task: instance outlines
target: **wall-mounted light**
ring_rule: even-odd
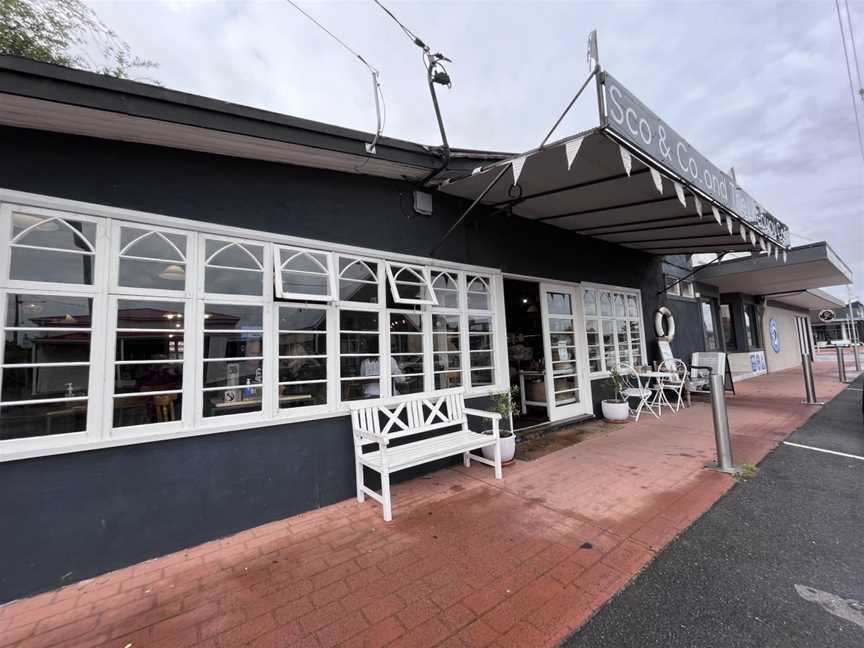
[[[181,281],[185,280],[185,268],[176,264],[170,264],[164,268],[162,272],[160,272],[158,276],[163,279],[173,281]]]

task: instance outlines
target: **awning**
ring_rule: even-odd
[[[771,299],[780,303],[801,309],[814,310],[831,309],[842,308],[844,305],[843,301],[822,290],[816,289],[809,289],[801,291],[782,295],[773,296]]]
[[[738,292],[763,296],[775,296],[788,295],[806,290],[847,284],[852,281],[852,272],[825,242],[790,248],[786,264],[764,256],[740,258],[713,264],[697,273],[698,281],[715,286],[723,293],[733,293]]]
[[[734,176],[720,171],[606,73],[601,73],[601,126],[506,160],[475,169],[471,174],[448,178],[439,188],[442,192],[474,201],[527,218],[655,255],[736,252],[763,252],[781,261],[788,246],[788,228],[759,206],[736,183]]]

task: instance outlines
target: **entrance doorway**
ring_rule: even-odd
[[[574,285],[504,278],[505,311],[508,336],[508,353],[510,384],[519,388],[519,408],[514,417],[514,426],[517,430],[592,413],[591,395],[584,350],[584,324],[578,287]]]

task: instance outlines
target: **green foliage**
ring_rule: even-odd
[[[512,414],[516,412],[518,408],[517,401],[519,394],[519,387],[513,386],[509,391],[497,393],[492,396],[492,407],[490,411],[496,412],[506,419]]]
[[[619,371],[617,367],[613,367],[607,380],[613,390],[614,398],[617,399],[622,399],[622,393],[626,386],[624,378]]]
[[[742,480],[748,480],[754,478],[758,472],[758,467],[753,464],[746,463],[739,466],[738,473],[738,478]]]
[[[0,0],[0,53],[94,72],[119,78],[136,78],[153,83],[156,81],[135,75],[140,72],[158,67],[157,63],[137,57],[131,51],[130,46],[102,22],[95,13],[80,0]]]

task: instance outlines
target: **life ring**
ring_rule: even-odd
[[[655,314],[655,332],[658,337],[672,341],[675,335],[675,324],[674,317],[669,308],[665,306],[661,306]]]

